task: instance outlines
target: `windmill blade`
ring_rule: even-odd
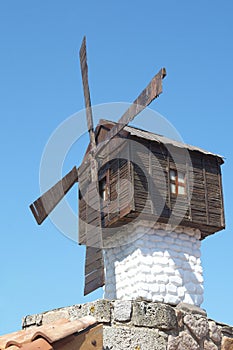
[[[162,68],[154,77],[133,103],[118,121],[118,123],[109,131],[109,135],[107,136],[107,140],[111,139],[118,134],[120,130],[121,130],[131,121],[156,98],[162,93],[162,79],[166,76],[166,72],[165,68]]]
[[[101,207],[99,191],[99,185],[98,181],[92,181],[89,186],[88,193],[87,204],[88,202],[87,216],[90,220],[87,227],[86,234],[86,249],[85,272],[85,282],[84,295],[88,294],[98,288],[104,285],[104,264],[102,248],[103,248],[102,236],[101,213]]]
[[[103,143],[98,146],[97,145],[96,154],[99,154],[108,143],[114,137],[131,121],[144,109],[156,98],[162,93],[162,80],[166,75],[166,69],[162,68],[154,77],[133,103],[118,121],[116,125],[108,132],[106,138]]]
[[[105,282],[104,273],[104,265],[103,254],[102,249],[87,246],[86,249],[85,271],[85,282],[84,295],[86,295],[95,290],[98,288],[103,286]]]
[[[89,86],[88,81],[88,67],[87,63],[86,42],[86,37],[84,36],[80,50],[79,54],[80,60],[81,71],[82,75],[82,79],[84,95],[86,112],[88,130],[90,138],[90,140],[92,148],[96,148],[94,129],[92,112],[90,94]]]
[[[84,295],[88,294],[98,288],[104,285],[104,265],[102,249],[102,239],[101,216],[101,207],[99,195],[98,170],[98,164],[96,160],[93,156],[93,151],[95,151],[96,147],[94,128],[89,87],[88,80],[88,71],[86,47],[86,38],[84,37],[79,53],[84,95],[88,130],[90,139],[91,149],[89,157],[91,172],[91,177],[92,181],[90,185],[89,192],[88,206],[90,213],[88,213],[88,217],[92,217],[92,221],[88,227],[86,234],[86,249],[85,272],[85,282]]]
[[[50,189],[30,205],[30,208],[38,224],[41,224],[45,219],[52,211],[60,201],[70,189],[78,180],[78,172],[76,167],[75,167],[58,182]]]

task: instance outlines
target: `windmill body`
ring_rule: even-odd
[[[105,264],[105,299],[144,299],[154,301],[163,301],[177,305],[181,301],[200,306],[203,300],[203,280],[200,253],[201,240],[225,227],[221,181],[221,165],[223,161],[222,157],[193,146],[183,144],[150,132],[141,130],[127,125],[118,136],[105,150],[99,159],[99,169],[98,173],[102,234],[102,240]],[[94,220],[98,221],[99,215],[98,210],[94,211],[93,198],[89,190],[91,182],[90,168],[87,152],[79,171],[79,244],[86,244],[87,231],[91,229]],[[106,135],[116,124],[110,121],[101,120],[95,131],[97,145],[105,139]]]
[[[48,191],[36,200],[30,207],[38,223],[41,224],[72,186],[77,182],[79,183],[79,244],[86,245],[85,276],[85,295],[105,285],[105,298],[110,299],[143,299],[177,304],[182,301],[198,305],[203,301],[203,281],[200,257],[200,241],[225,227],[221,174],[222,157],[193,146],[187,145],[147,131],[138,129],[128,125],[131,120],[162,93],[162,79],[167,75],[164,68],[159,71],[117,123],[101,119],[95,129],[93,123],[88,78],[88,71],[86,53],[86,42],[84,38],[80,51],[80,58],[88,128],[90,142],[81,165],[76,167]]]

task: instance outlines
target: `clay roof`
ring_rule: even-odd
[[[38,349],[43,350],[54,350],[59,349],[59,350],[71,348],[80,348],[84,341],[87,341],[89,346],[88,349],[102,349],[102,325],[96,325],[96,319],[90,315],[77,320],[71,321],[65,319],[61,319],[55,322],[37,327],[33,327],[6,335],[0,336],[0,350],[6,349],[9,350],[34,350]]]

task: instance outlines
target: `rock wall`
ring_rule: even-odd
[[[97,300],[97,301],[84,304],[75,305],[50,311],[40,314],[25,317],[23,321],[23,328],[47,324],[55,320],[62,318],[67,318],[71,320],[77,319],[85,315],[91,315],[104,325],[104,350],[123,350],[127,349],[132,350],[233,350],[233,327],[210,320],[203,309],[189,304],[181,303],[175,307],[165,303],[141,301],[113,300]]]
[[[168,230],[166,225],[158,224],[152,228],[149,222],[148,227],[145,225],[138,226],[130,230],[115,234],[109,240],[105,242],[104,256],[105,260],[105,289],[104,298],[125,300],[142,298],[143,300],[164,302],[176,305],[180,302],[184,302],[200,306],[203,301],[203,277],[200,256],[200,231],[197,229],[178,227],[173,231]]]

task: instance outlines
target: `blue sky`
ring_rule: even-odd
[[[205,281],[205,300],[202,306],[206,309],[210,317],[222,322],[233,324],[233,282],[232,267],[233,263],[232,204],[232,148],[233,144],[232,129],[233,100],[232,96],[233,66],[232,18],[233,6],[232,0],[188,2],[184,0],[144,1],[88,1],[2,0],[0,4],[0,65],[1,171],[1,251],[0,258],[1,280],[0,305],[0,334],[20,329],[20,321],[23,316],[48,310],[54,308],[101,298],[102,292],[98,291],[87,297],[83,297],[83,277],[84,249],[65,237],[47,220],[41,227],[36,225],[27,206],[39,196],[39,169],[41,156],[45,145],[51,134],[59,124],[84,107],[78,53],[83,35],[87,35],[91,96],[93,105],[111,102],[131,102],[161,67],[165,66],[168,74],[164,82],[164,94],[150,106],[169,120],[180,133],[185,142],[196,145],[222,155],[226,158],[223,168],[223,180],[227,229],[202,242],[202,258]],[[65,165],[67,169],[79,163],[82,151],[78,146],[68,157]],[[70,201],[75,204],[76,188],[70,194]]]

